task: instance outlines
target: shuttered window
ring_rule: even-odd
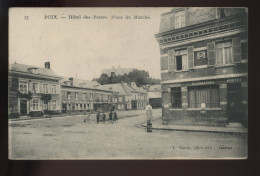
[[[176,69],[177,71],[182,70],[187,70],[188,68],[188,62],[187,49],[183,49],[185,50],[176,50],[175,53],[175,59]]]

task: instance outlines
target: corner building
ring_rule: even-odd
[[[160,47],[161,76],[162,96],[162,114],[164,123],[173,124],[199,125],[220,126],[225,126],[233,124],[237,124],[247,126],[247,117],[248,99],[247,95],[248,89],[247,73],[248,68],[247,23],[247,9],[243,8],[174,8],[170,11],[161,15],[160,28],[159,33],[155,35]]]

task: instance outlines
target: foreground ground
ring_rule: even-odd
[[[196,159],[201,158],[245,158],[247,154],[247,136],[243,134],[211,133],[205,132],[191,132],[175,131],[155,130],[151,133],[148,133],[139,125],[145,122],[145,112],[141,111],[136,115],[131,116],[134,112],[130,111],[126,113],[122,113],[122,116],[129,116],[118,121],[120,122],[113,124],[101,124],[91,123],[93,124],[83,123],[83,116],[68,117],[23,121],[12,121],[9,125],[9,158],[16,159],[172,159],[183,158],[187,159],[192,158]],[[161,110],[154,110],[154,117],[158,119],[161,114]]]

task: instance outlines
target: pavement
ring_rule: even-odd
[[[224,133],[235,133],[246,134],[248,133],[248,129],[244,127],[224,127],[206,126],[200,126],[182,125],[163,125],[162,123],[162,119],[158,119],[153,121],[152,122],[152,128],[158,130],[167,130],[184,131],[201,132],[207,132]],[[141,126],[145,127],[148,125],[145,123]]]

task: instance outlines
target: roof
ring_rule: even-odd
[[[127,91],[125,88],[126,85],[125,85],[121,83],[118,83],[114,84],[110,84],[102,85],[102,87],[112,90],[110,89],[111,87],[113,91],[119,92],[117,93],[120,95],[131,95],[131,92]]]
[[[133,90],[139,93],[146,93],[148,92],[144,89],[139,87],[135,87],[135,86],[130,88],[135,89]]]
[[[85,80],[76,78],[73,78],[73,87],[80,87],[84,88],[97,89],[96,86],[99,86],[99,89],[97,90],[109,90],[107,89],[102,89],[102,87],[98,82],[94,81]],[[68,85],[65,83],[70,81],[69,78],[70,77],[62,77],[61,84],[61,85],[66,86]]]
[[[161,89],[161,85],[151,85],[149,88],[149,92],[154,92],[162,90]]]
[[[51,77],[62,78],[56,74],[56,73],[52,71],[52,69],[43,68],[41,67],[37,67],[29,65],[22,64],[16,63],[12,64],[11,65],[9,68],[9,71],[12,71],[24,73],[33,75],[42,76],[46,76]],[[33,68],[37,69],[37,73],[33,73],[29,70]]]

